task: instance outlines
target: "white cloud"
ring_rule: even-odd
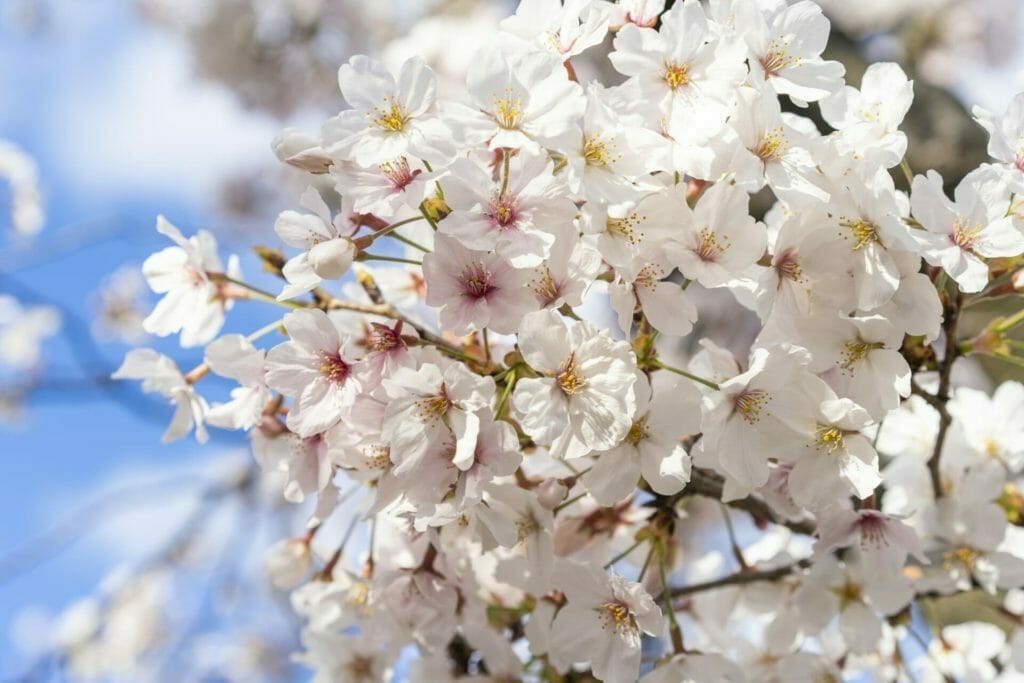
[[[133,32],[100,78],[78,79],[59,84],[60,91],[45,123],[53,147],[47,156],[61,161],[52,170],[66,175],[66,184],[101,199],[119,198],[145,192],[189,202],[210,201],[220,182],[231,173],[273,163],[269,145],[280,125],[268,117],[243,109],[225,89],[194,77],[187,48],[179,39],[157,29],[145,28]]]

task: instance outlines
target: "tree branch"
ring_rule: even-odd
[[[762,581],[773,581],[788,575],[798,570],[806,568],[811,564],[807,559],[796,562],[773,569],[746,571],[739,572],[717,579],[700,583],[670,589],[671,598],[675,598],[732,585],[742,585]]]
[[[737,509],[745,511],[752,515],[755,519],[762,520],[785,526],[795,532],[806,535],[813,535],[815,531],[815,524],[809,520],[799,521],[791,521],[780,516],[765,502],[757,498],[750,497],[739,500],[731,501],[725,504]],[[721,502],[723,490],[723,482],[717,475],[694,468],[690,481],[679,496],[694,494],[712,498]]]
[[[952,368],[959,353],[957,338],[957,330],[964,297],[957,287],[957,294],[952,304],[947,304],[946,316],[943,326],[946,344],[945,357],[940,365],[938,390],[932,400],[925,396],[926,400],[938,411],[940,419],[938,432],[932,454],[928,461],[928,465],[934,497],[937,500],[944,495],[940,470],[941,453],[948,430],[952,420],[947,407],[948,402]]]

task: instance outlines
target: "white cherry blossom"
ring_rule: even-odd
[[[627,436],[636,410],[635,381],[635,358],[626,343],[614,341],[606,332],[600,332],[586,322],[569,324],[556,312],[548,310],[530,314],[524,318],[519,328],[521,352],[525,361],[541,377],[521,379],[516,385],[511,402],[513,410],[526,433],[539,442],[549,446],[553,455],[565,458],[577,458],[596,450],[605,450],[618,444]]]
[[[1016,255],[1024,251],[1024,232],[1016,225],[1013,217],[1009,215],[1010,192],[1002,176],[983,166],[967,175],[957,187],[953,202],[944,194],[942,177],[934,171],[914,179],[911,197],[913,215],[926,229],[915,234],[921,245],[921,254],[930,264],[942,267],[960,286],[964,292],[979,292],[985,287],[989,279],[985,258]]]

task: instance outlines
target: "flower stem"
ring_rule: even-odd
[[[424,219],[424,216],[420,215],[401,220],[387,226],[376,232],[372,235],[371,243],[381,237],[389,235],[398,228]]]
[[[587,492],[583,492],[563,502],[554,508],[553,512],[557,513],[578,501],[587,495]]]
[[[500,419],[506,404],[511,394],[517,379],[515,369],[512,370],[507,377],[506,384],[495,408],[495,419]]]
[[[396,232],[389,235],[391,237],[416,249],[424,253],[430,253],[430,250],[429,250],[420,244]]]
[[[362,255],[361,260],[366,261],[377,261],[394,262],[421,266],[422,262],[406,258],[374,254],[364,252]]]
[[[278,329],[282,326],[282,320],[277,320],[259,329],[247,336],[247,340],[251,342],[256,340]]]
[[[635,541],[632,545],[614,557],[605,564],[603,568],[608,569],[618,562],[625,558],[635,550],[643,543],[645,539],[640,539]]]
[[[662,587],[662,592],[665,597],[665,606],[669,623],[669,631],[674,650],[677,654],[685,652],[685,650],[681,628],[677,620],[672,600],[672,593],[668,589],[668,585],[666,568],[667,554],[663,545],[659,553],[659,570]]]
[[[305,304],[288,300],[278,300],[276,296],[268,292],[243,281],[231,277],[223,273],[210,273],[211,280],[229,283],[245,289],[250,295],[246,298],[261,300],[280,306],[295,309],[308,307]]]
[[[908,189],[913,185],[914,175],[908,163],[905,158],[900,160],[900,167],[907,181],[908,185]]]
[[[1000,353],[998,352],[993,354],[994,357],[1019,367],[1024,367],[1024,359],[1005,353]]]
[[[421,203],[419,208],[420,212],[424,219],[426,219],[434,231],[438,230],[437,222],[431,218],[426,209],[423,203]]]
[[[682,376],[715,390],[720,390],[720,386],[716,383],[710,380],[698,376],[685,371],[665,364],[656,359],[651,362],[657,368],[669,371]]]
[[[998,321],[995,327],[995,331],[998,333],[1004,333],[1024,323],[1024,308],[1021,308],[1018,312],[1011,316]]]
[[[510,171],[510,160],[511,156],[507,148],[502,148],[502,154],[503,174],[502,183],[499,195],[499,200],[504,198],[508,188]]]

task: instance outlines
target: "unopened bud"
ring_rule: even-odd
[[[441,221],[451,213],[451,209],[443,199],[438,197],[431,197],[423,201],[422,207],[431,220],[435,222]]]
[[[259,245],[255,245],[253,250],[263,263],[264,270],[280,276],[286,261],[281,250]]]
[[[308,545],[303,539],[285,539],[275,544],[268,549],[263,559],[263,566],[268,578],[276,588],[285,590],[295,587],[307,576],[311,565],[312,556]]]
[[[311,173],[318,174],[327,173],[333,162],[320,145],[320,140],[313,136],[293,128],[287,128],[279,133],[272,143],[272,149],[279,160],[292,166]]]
[[[338,238],[319,243],[309,250],[309,261],[315,273],[321,278],[331,280],[338,279],[348,271],[356,254],[355,246],[351,241],[345,238]]]
[[[562,482],[556,479],[547,479],[538,486],[536,490],[538,501],[542,506],[548,509],[553,509],[563,502],[568,494],[569,488]]]

